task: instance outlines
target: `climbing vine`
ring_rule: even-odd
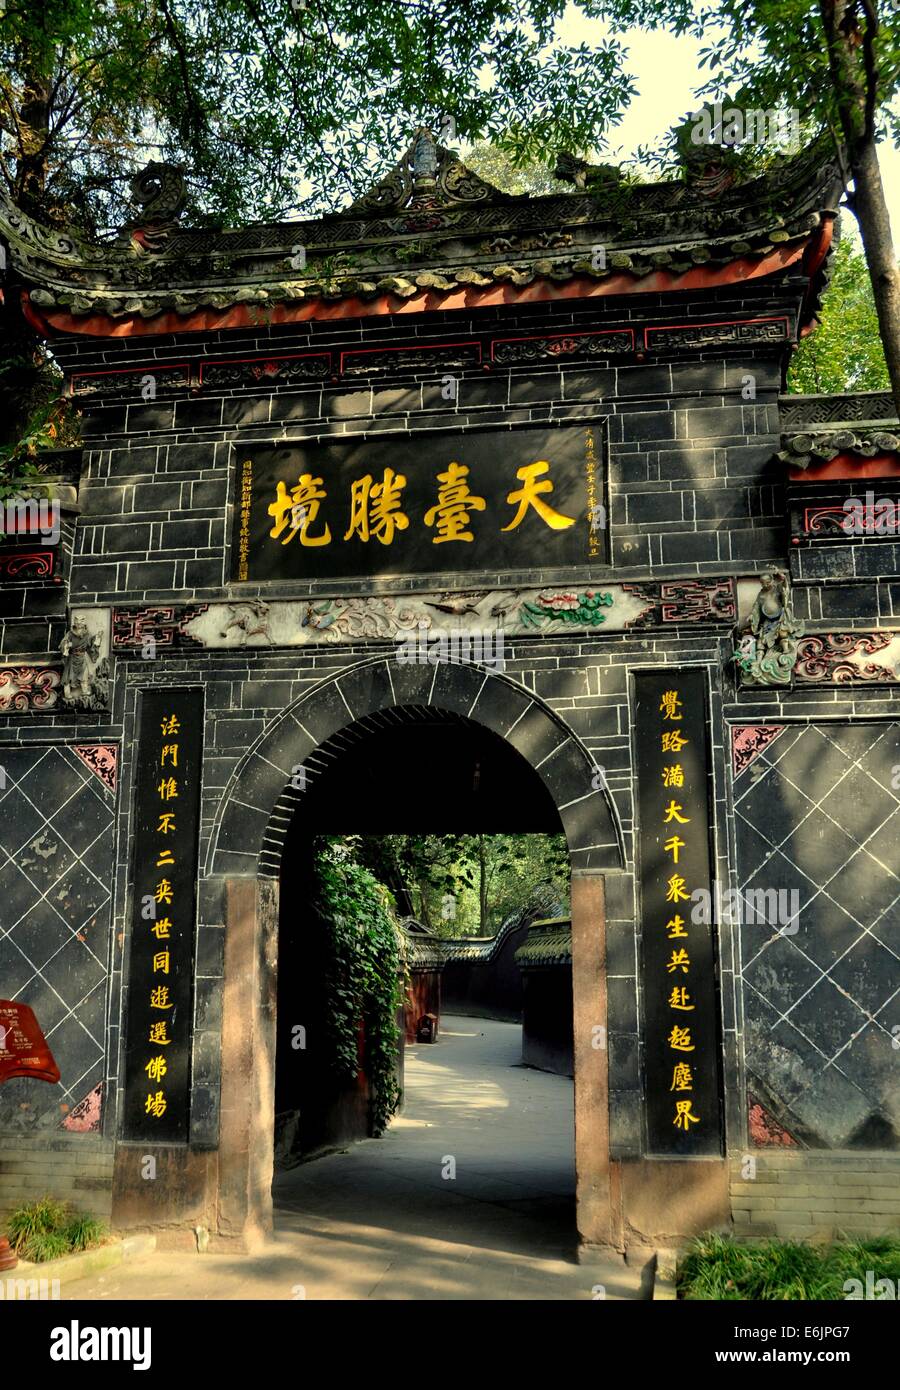
[[[342,1081],[353,1082],[360,1071],[358,1039],[360,1022],[365,1033],[365,1068],[369,1083],[373,1134],[382,1134],[401,1099],[395,1071],[399,1037],[397,1017],[401,999],[399,938],[389,892],[371,873],[354,859],[351,849],[339,840],[323,838],[317,847],[315,866],[315,906],[328,940],[325,978],[330,1065]]]

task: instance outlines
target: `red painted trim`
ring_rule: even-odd
[[[16,546],[5,546],[0,549],[0,582],[7,584],[17,581],[9,578],[7,571],[11,564],[18,564],[30,560],[46,561],[48,567],[46,575],[30,578],[17,582],[44,582],[55,577],[58,566],[56,548],[39,549],[32,551]],[[53,582],[62,582],[57,576]]]
[[[219,366],[233,366],[245,364],[262,365],[269,362],[280,361],[291,361],[312,358],[320,359],[326,361],[330,370],[331,364],[331,352],[312,352],[293,354],[269,354],[250,357],[221,359],[200,362],[198,382],[202,385],[204,380],[204,369]]]
[[[182,370],[187,374],[187,387],[192,379],[191,364],[187,362],[172,363],[158,362],[140,363],[117,369],[104,369],[95,371],[75,373],[70,377],[68,394],[73,397],[76,393],[75,383],[84,380],[90,380],[109,375],[131,375],[139,372],[152,375],[163,371]]]
[[[887,535],[896,536],[900,530],[900,502],[892,498],[874,498],[873,490],[868,488],[867,493],[875,499],[870,507],[861,498],[847,499],[846,503],[816,504],[804,507],[803,522],[803,533],[804,537],[823,538],[834,533],[815,531],[810,523],[819,517],[843,518],[841,530],[845,535],[861,537],[865,535],[883,538]],[[851,518],[848,509],[849,500],[860,501],[861,517]],[[891,509],[887,517],[882,514],[882,504],[886,504]],[[855,522],[861,520],[864,531],[854,530]],[[889,529],[881,531],[875,528],[886,525]],[[857,489],[861,494],[863,489]]]
[[[813,234],[804,253],[804,267],[811,278],[815,276],[825,261],[832,243],[835,219],[835,214],[827,214]]]
[[[783,323],[785,327],[785,342],[790,338],[790,321],[787,316],[768,316],[770,317],[742,318],[719,321],[706,321],[696,320],[685,323],[663,324],[648,326],[644,331],[644,344],[647,350],[653,350],[653,346],[650,340],[650,334],[665,332],[680,328],[697,329],[720,326],[742,326],[761,323]]]
[[[55,337],[54,329],[48,320],[34,308],[27,291],[22,290],[20,294],[20,305],[23,316],[29,324],[33,328],[43,337]]]
[[[491,343],[491,360],[496,361],[495,347],[499,344],[520,342],[568,340],[574,338],[604,338],[623,334],[630,337],[632,350],[635,346],[635,336],[634,329],[623,329],[565,333],[535,334],[512,337],[492,338]]]
[[[807,243],[795,248],[780,247],[763,257],[742,257],[715,271],[701,266],[678,276],[660,269],[639,279],[622,272],[600,282],[586,277],[576,277],[559,285],[550,280],[537,281],[528,286],[496,285],[488,288],[464,287],[446,296],[428,290],[404,300],[387,293],[373,300],[349,298],[338,301],[315,300],[294,305],[276,304],[267,309],[241,304],[222,311],[204,310],[185,316],[169,312],[147,320],[137,317],[115,319],[100,315],[77,317],[67,313],[37,314],[23,291],[23,313],[44,335],[73,334],[109,338],[217,331],[313,321],[332,321],[390,316],[397,318],[432,311],[463,311],[477,308],[576,299],[590,300],[615,296],[691,291],[764,278],[782,271],[802,259]]]
[[[804,268],[809,278],[809,284],[804,297],[803,306],[804,310],[810,305],[813,297],[813,287],[814,281],[828,254],[833,238],[835,215],[825,216],[813,235],[804,254]],[[816,328],[818,321],[811,314],[809,322],[802,326],[799,335],[803,339]]]
[[[397,347],[387,344],[367,349],[349,349],[340,352],[339,373],[343,376],[345,368],[344,364],[346,359],[356,357],[387,352],[412,352],[444,347],[455,348],[473,346],[478,350],[478,362],[480,366],[482,359],[482,350],[481,343],[476,340],[465,340],[453,342],[434,343],[425,340],[416,344],[405,344]]]
[[[887,453],[868,458],[861,458],[849,453],[842,453],[829,460],[816,464],[812,462],[806,470],[794,465],[789,465],[788,476],[790,482],[802,484],[833,480],[856,480],[868,478],[881,478],[900,477],[900,454]]]

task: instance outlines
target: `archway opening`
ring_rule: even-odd
[[[493,852],[498,842],[525,841],[566,848],[559,812],[539,774],[506,739],[463,715],[431,706],[391,707],[350,723],[307,756],[282,856],[279,931],[276,1048],[274,1200],[278,1208],[328,1215],[336,1201],[344,1212],[364,1206],[369,1224],[413,1229],[425,1214],[437,1239],[453,1230],[481,1243],[485,1203],[505,1215],[494,1233],[497,1243],[519,1240],[558,1250],[575,1247],[571,962],[563,957],[523,969],[518,960],[542,913],[537,905],[492,921],[490,935],[458,934],[452,913],[422,923],[423,903],[374,850],[391,837],[434,843],[468,835]],[[326,840],[342,845],[390,888],[402,930],[404,961],[396,1075],[403,1104],[379,1144],[354,1145],[372,1135],[373,1100],[363,1020],[355,1037],[359,1070],[352,1083],[334,1069],[334,990],[342,988],[322,904],[316,856]],[[534,1028],[560,1047],[555,1057],[529,1043],[522,1026],[530,993]],[[556,904],[559,942],[565,937],[566,882]],[[433,1014],[433,1043],[420,1023]]]

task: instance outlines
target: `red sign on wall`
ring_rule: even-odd
[[[32,1009],[24,1004],[0,1000],[0,1083],[17,1076],[23,1076],[42,1079],[54,1084],[60,1081],[60,1072],[42,1032]]]

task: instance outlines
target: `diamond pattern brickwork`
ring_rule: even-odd
[[[765,911],[766,921],[751,921],[745,905],[740,931],[745,1057],[749,1089],[762,1096],[779,1123],[811,1147],[880,1149],[900,1147],[900,1063],[893,1030],[900,1025],[900,724],[821,724],[785,729],[734,779],[738,880],[744,906],[750,891],[770,893],[753,901],[775,907],[774,890],[785,894],[781,910]]]
[[[68,1114],[103,1084],[105,1049],[104,1036],[109,962],[111,893],[114,858],[114,793],[106,780],[69,747],[30,747],[0,748],[0,826],[0,996],[32,1007],[62,1073],[60,1085],[16,1077],[0,1088],[0,1131],[57,1128]]]

